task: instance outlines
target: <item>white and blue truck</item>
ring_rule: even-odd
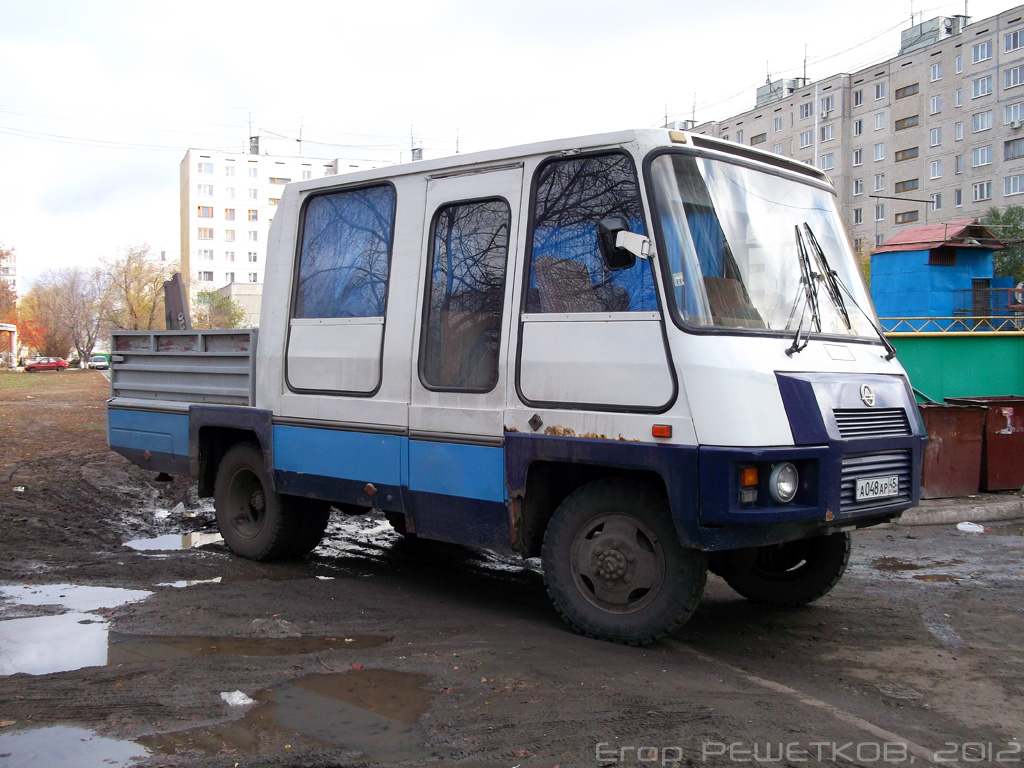
[[[827,177],[813,167],[745,146],[684,132],[662,129],[628,131],[521,146],[290,183],[272,221],[259,330],[114,333],[110,400],[107,405],[109,446],[145,469],[194,477],[201,495],[213,496],[219,529],[233,553],[258,560],[304,555],[320,543],[330,514],[378,509],[404,535],[540,557],[548,591],[560,615],[578,632],[618,642],[646,644],[678,629],[698,606],[709,568],[746,598],[776,605],[803,605],[828,593],[847,568],[852,530],[889,521],[918,502],[924,435],[910,383],[877,323]]]

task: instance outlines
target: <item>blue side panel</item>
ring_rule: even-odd
[[[189,419],[187,414],[174,414],[149,411],[108,408],[107,420],[108,426],[108,443],[111,449],[125,456],[141,467],[155,471],[189,475]]]
[[[288,472],[396,486],[400,486],[402,477],[401,468],[404,437],[397,436],[275,425],[273,429],[275,471]]]
[[[413,492],[421,492],[479,500],[504,503],[506,499],[504,448],[449,443],[409,440],[409,489]]]
[[[503,502],[487,501],[421,492],[410,492],[417,535],[422,538],[490,549],[497,551],[511,551],[507,507]]]

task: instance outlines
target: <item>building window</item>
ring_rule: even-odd
[[[198,206],[198,218],[213,218],[214,213],[213,212],[214,210],[212,206]]]
[[[225,197],[229,199],[234,199],[235,195],[235,189],[232,187],[227,187],[225,190]]]
[[[225,272],[225,278],[226,282],[230,284],[235,282],[235,272]]]
[[[225,241],[232,242],[235,240],[235,230],[229,229],[225,231]]]
[[[207,228],[200,227],[198,230],[197,238],[201,240],[212,240],[214,237],[214,232],[213,228]]]
[[[782,155],[783,153],[783,145],[781,144],[775,144],[773,147],[773,152],[777,155]]]
[[[942,197],[941,193],[933,193],[931,196],[931,210],[936,211],[942,209]]]
[[[1007,89],[1019,86],[1024,83],[1024,65],[1013,67],[1004,71],[1004,88]]]
[[[962,190],[957,188],[954,192],[954,203],[955,207],[962,207]]]
[[[930,70],[930,81],[933,82],[940,80],[942,77],[942,62],[936,62],[931,65]]]
[[[895,223],[898,224],[910,223],[918,220],[919,215],[917,210],[912,211],[897,213],[895,217]]]
[[[956,155],[954,159],[955,171],[956,174],[961,174],[963,171],[963,155]]]
[[[1004,36],[1004,52],[1012,52],[1024,46],[1024,35],[1021,30],[1008,33]]]
[[[248,168],[248,178],[258,178],[258,167],[254,165],[250,165]]]
[[[820,157],[820,161],[819,168],[822,170],[832,170],[834,167],[834,153],[828,153]]]
[[[919,185],[919,179],[911,179],[902,181],[896,183],[895,188],[896,194],[911,191],[918,189]]]
[[[885,128],[885,112],[881,112],[874,115],[874,128],[876,131]]]
[[[198,174],[210,174],[212,175],[214,171],[212,163],[202,162],[198,162]]]
[[[268,198],[268,205],[273,206],[277,206],[279,203],[280,199],[278,198]]]
[[[958,121],[955,125],[955,140],[959,141],[963,139],[963,123]]]
[[[972,186],[973,201],[977,202],[991,199],[992,195],[992,186],[991,181],[974,183]]]
[[[930,166],[930,179],[936,179],[941,178],[942,172],[942,159],[938,159],[931,161]]]
[[[862,208],[853,208],[853,224],[857,225],[863,223]]]
[[[1004,196],[1012,196],[1024,193],[1024,175],[1016,175],[1004,178]]]
[[[825,142],[830,141],[834,139],[834,124],[828,124],[830,125],[820,126],[820,138],[821,142]]]
[[[1024,138],[1019,138],[1004,142],[1004,160],[1013,160],[1024,156]]]
[[[225,220],[231,221],[235,220],[235,209],[229,208],[225,208]]]
[[[250,242],[254,242],[258,241],[258,232],[254,230],[248,230],[248,239]]]
[[[213,271],[198,271],[198,282],[213,282]]]
[[[199,184],[197,189],[198,195],[203,196],[211,196],[214,194],[213,189],[213,185],[203,184]]]
[[[258,194],[259,190],[254,188],[249,188],[248,193],[248,198],[254,200],[258,199]]]
[[[767,137],[767,133],[762,133],[751,137],[750,142],[751,146],[756,145],[766,142]]]
[[[248,209],[247,215],[248,221],[258,221],[258,211],[255,209]]]
[[[993,158],[992,145],[986,145],[986,146],[974,148],[972,152],[972,167],[978,167],[991,164]]]
[[[992,92],[992,76],[988,75],[974,80],[972,84],[972,97],[976,98],[991,94]]]
[[[962,89],[957,89],[955,92],[955,107],[962,107],[963,101],[963,93]]]
[[[290,183],[291,179],[282,177],[269,177],[269,184],[284,185]]]
[[[930,98],[929,106],[930,114],[934,115],[940,113],[942,108],[942,98],[941,94],[939,95],[935,95]]]
[[[990,110],[984,112],[975,114],[972,117],[972,131],[975,133],[991,129],[993,125],[993,112]]]
[[[248,272],[248,283],[258,283],[258,273],[254,272]]]
[[[957,74],[962,73],[962,55],[957,55],[955,61],[955,70]]]
[[[874,243],[876,247],[881,246],[885,237],[881,233],[874,235]]]
[[[915,83],[910,85],[897,89],[894,94],[896,101],[910,96],[915,95],[919,92],[919,83]]]
[[[234,262],[235,258],[235,251],[225,251],[225,261]]]
[[[198,256],[200,260],[205,260],[212,261],[214,258],[214,251],[211,249],[199,249]]]
[[[1019,102],[1019,103],[1008,105],[1004,108],[1004,124],[1009,125],[1013,123],[1020,123],[1024,118],[1024,102]]]
[[[880,203],[875,205],[874,216],[874,221],[884,221],[885,215],[885,205]]]
[[[782,117],[775,117],[773,121],[773,132],[780,132],[783,127],[783,121]]]
[[[899,162],[919,157],[919,147],[913,147],[902,150],[898,150],[895,154],[895,161]]]
[[[835,96],[833,94],[821,98],[820,103],[821,113],[823,117],[835,109]]]
[[[936,146],[940,146],[942,142],[942,130],[940,126],[935,128],[931,128],[929,132],[930,146],[934,147]]]
[[[973,63],[978,63],[990,59],[992,56],[992,41],[990,40],[973,45]]]
[[[303,170],[302,173],[302,179],[304,180],[308,180],[312,178],[312,171],[310,170]]]
[[[742,144],[744,139],[744,131],[742,130],[737,130],[736,137],[736,142]]]
[[[253,263],[258,263],[258,252],[252,251],[248,251],[248,262]]]
[[[805,119],[809,118],[813,116],[813,102],[807,102],[799,105],[799,119]]]
[[[225,168],[225,176],[230,177],[235,177],[235,167],[232,165],[227,165]]]
[[[853,107],[863,106],[863,89],[859,89],[853,92]]]
[[[880,191],[884,190],[885,174],[876,174],[874,177],[874,191]]]
[[[883,81],[874,85],[874,96],[875,100],[880,100],[885,98],[886,94],[886,83]]]
[[[799,148],[805,148],[810,146],[813,142],[813,130],[809,130],[801,133],[799,137]]]
[[[864,186],[863,179],[853,179],[853,195],[855,196],[863,194],[864,190]]]
[[[860,136],[863,132],[863,123],[862,119],[856,119],[853,123],[853,132],[854,136]]]
[[[919,115],[914,115],[896,121],[895,126],[895,130],[899,131],[919,125]]]
[[[861,149],[853,150],[852,161],[853,166],[859,166],[863,164],[863,152]]]
[[[885,156],[885,147],[884,143],[878,143],[874,145],[873,153],[874,151],[874,161],[879,161],[884,160]]]

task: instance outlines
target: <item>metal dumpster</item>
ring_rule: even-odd
[[[922,498],[941,498],[971,495],[979,490],[982,460],[983,434],[987,411],[983,406],[922,403],[919,407],[924,425],[929,438],[924,451],[922,474]]]
[[[987,491],[1006,490],[1018,490],[1024,487],[1024,396],[994,396],[990,397],[946,398],[947,404],[984,406],[987,410],[985,423],[982,456],[980,488]]]

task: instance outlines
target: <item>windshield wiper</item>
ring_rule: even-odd
[[[831,269],[826,257],[809,224],[805,222],[803,226],[808,240],[814,249],[816,257],[822,270],[822,276],[826,285],[826,292],[842,316],[848,328],[852,330],[852,324],[841,293],[845,292],[853,304],[868,321],[878,336],[886,350],[885,360],[892,360],[897,353],[895,348],[885,336],[883,332],[859,304],[850,290],[841,279],[836,271]]]
[[[803,295],[804,300],[792,345],[786,351],[787,357],[803,350],[809,342],[810,329],[808,333],[808,338],[801,343],[804,316],[808,307],[811,311],[811,328],[816,327],[819,333],[821,332],[819,309],[817,298],[817,286],[816,281],[819,276],[813,271],[811,261],[799,225],[795,226],[795,237],[798,255],[801,267],[801,283],[804,288]],[[801,299],[798,294],[785,328],[789,328]]]

